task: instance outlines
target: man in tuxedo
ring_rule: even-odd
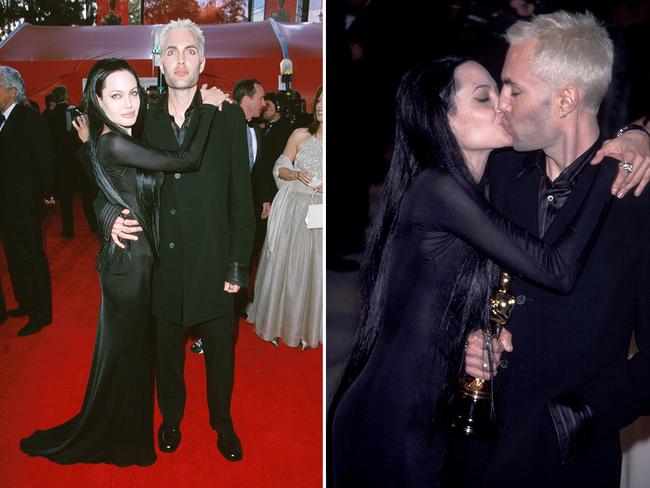
[[[208,406],[211,427],[217,431],[217,449],[228,461],[240,461],[243,456],[241,442],[235,431],[230,411],[234,374],[234,350],[236,335],[233,295],[246,285],[255,225],[252,204],[244,114],[239,106],[227,103],[215,115],[201,165],[197,172],[166,174],[161,191],[159,261],[154,270],[152,308],[156,324],[156,376],[158,404],[163,418],[158,434],[159,448],[166,453],[175,452],[181,441],[180,425],[183,415],[186,395],[183,369],[184,365],[186,334],[191,333],[202,337],[206,367]],[[186,147],[197,127],[201,96],[196,84],[205,64],[203,33],[196,24],[186,19],[172,21],[158,33],[158,44],[161,49],[161,66],[169,91],[145,116],[144,140],[147,145],[170,151],[177,151]],[[122,209],[109,205],[101,198],[95,203],[104,233],[117,242],[136,236],[118,215]]]
[[[52,189],[54,176],[53,153],[50,136],[43,118],[26,103],[24,83],[18,71],[10,67],[0,65],[0,233],[2,237],[12,286],[19,308],[6,312],[10,316],[29,316],[29,322],[19,330],[18,335],[24,336],[36,333],[52,322],[51,287],[49,268],[43,245],[41,222],[45,215],[44,200],[52,203]]]
[[[264,176],[260,168],[263,151],[263,131],[257,123],[265,105],[264,98],[265,92],[263,87],[258,80],[250,78],[238,80],[233,89],[233,99],[243,110],[247,125],[248,160],[251,177],[253,205],[256,221],[254,240],[250,261],[252,271],[256,258],[256,250],[262,247],[258,242],[263,241],[266,230],[267,219],[270,211],[271,198],[269,200],[268,180]],[[238,316],[246,317],[245,309],[249,301],[248,287],[244,287],[235,298],[235,309]]]
[[[650,410],[650,246],[650,193],[623,198],[620,189],[638,183],[648,172],[650,136],[642,126],[629,126],[613,145],[624,138],[643,150],[633,158],[626,153],[612,191],[616,195],[599,231],[595,234],[578,281],[570,295],[560,295],[514,277],[510,289],[518,304],[508,324],[514,350],[509,354],[507,367],[495,377],[496,411],[500,432],[496,440],[453,438],[448,452],[446,486],[552,487],[619,486],[621,470],[619,430]],[[602,143],[596,113],[610,81],[613,53],[608,33],[591,15],[557,12],[514,24],[506,33],[510,45],[502,72],[503,87],[498,104],[516,149],[498,154],[490,164],[491,199],[496,208],[516,224],[553,244],[571,224],[591,188],[605,177],[607,160],[598,166],[589,164]],[[466,353],[466,372],[475,376],[489,377],[480,333],[472,334]],[[628,358],[630,340],[634,333],[639,352]]]
[[[284,150],[292,130],[290,119],[281,115],[277,93],[269,92],[264,95],[264,105],[262,115],[264,122],[263,135],[262,154],[260,159],[253,168],[252,176],[253,180],[253,195],[256,200],[255,205],[256,210],[262,201],[262,215],[268,215],[271,203],[278,189],[273,176],[273,170],[275,163]],[[267,220],[262,220],[261,225],[261,232],[257,233],[253,251],[254,260],[259,256],[266,234]]]
[[[233,91],[233,99],[243,110],[247,125],[248,158],[251,177],[254,205],[256,216],[256,231],[255,242],[257,242],[261,222],[265,223],[270,209],[270,199],[263,199],[268,197],[268,182],[261,173],[259,165],[263,152],[263,131],[257,122],[265,106],[264,96],[265,92],[260,82],[254,79],[241,79],[235,85]]]
[[[67,238],[74,238],[73,201],[73,197],[76,190],[80,191],[85,216],[92,232],[96,232],[97,224],[92,204],[94,196],[93,188],[75,155],[76,150],[80,147],[81,143],[76,132],[70,124],[71,115],[66,112],[70,106],[68,92],[65,86],[60,85],[53,88],[52,95],[56,105],[48,120],[55,152],[56,174],[56,184],[57,196],[60,206],[62,228],[61,236]]]

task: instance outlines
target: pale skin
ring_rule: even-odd
[[[563,84],[551,91],[546,81],[532,74],[529,68],[538,40],[530,39],[509,47],[502,72],[503,88],[499,97],[498,110],[504,114],[504,125],[513,136],[515,149],[524,150],[543,149],[546,155],[546,173],[552,181],[597,139],[599,131],[594,110],[587,106],[581,88],[571,83]],[[620,170],[612,186],[611,193],[621,198],[636,185],[635,196],[640,195],[650,179],[650,138],[641,131],[629,131],[619,137],[605,142],[591,162],[597,165],[605,156],[632,162],[634,170],[630,173]],[[465,352],[465,372],[469,375],[487,380],[496,375],[501,353],[513,351],[511,334],[503,328],[500,340],[492,343],[495,360],[492,364],[488,359],[485,334],[480,329],[469,335]]]
[[[633,194],[638,197],[644,190],[650,180],[650,137],[638,130],[633,130],[625,133],[620,137],[606,141],[590,163],[596,165],[606,156],[612,157],[619,160],[632,162],[634,168],[632,174],[620,170],[612,188],[612,194],[622,199],[630,190],[636,187]],[[638,125],[643,125],[643,119],[632,122]],[[650,121],[645,126],[650,133]],[[634,141],[633,145],[628,145],[628,141]]]

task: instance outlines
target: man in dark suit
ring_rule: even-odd
[[[650,195],[647,191],[639,197],[615,198],[600,230],[595,235],[583,269],[572,293],[562,296],[515,277],[510,288],[518,304],[509,322],[514,350],[507,356],[508,366],[495,377],[496,409],[501,434],[493,441],[453,438],[448,453],[446,486],[553,487],[619,487],[621,470],[620,430],[641,415],[650,415],[650,246]],[[502,111],[516,150],[534,152],[503,152],[490,163],[491,196],[495,207],[519,226],[553,244],[570,225],[592,187],[607,176],[603,165],[616,163],[610,159],[597,167],[589,164],[602,142],[595,114],[611,78],[612,45],[606,32],[591,15],[557,13],[535,17],[532,23],[518,22],[508,30],[509,49],[502,73],[503,87],[497,108]],[[478,377],[487,365],[481,348],[469,346],[466,355],[466,371]],[[620,163],[622,177],[639,182],[642,173],[632,176],[635,165],[647,169],[647,156]],[[649,152],[650,135],[640,126],[630,127],[624,136]],[[634,333],[639,352],[628,358],[630,340]],[[618,179],[612,192],[620,193]],[[475,344],[476,332],[468,341]]]
[[[277,94],[273,92],[269,92],[264,95],[265,105],[262,112],[262,116],[264,120],[262,154],[260,159],[253,168],[252,176],[253,186],[253,193],[255,201],[255,209],[259,208],[260,202],[262,202],[262,216],[268,216],[271,203],[278,189],[273,176],[273,170],[275,163],[284,150],[292,130],[292,126],[290,120],[279,112],[279,104]],[[256,231],[256,239],[254,245],[253,255],[257,257],[261,250],[266,234],[267,221],[263,220],[261,231],[259,237]]]
[[[53,203],[51,196],[54,175],[53,154],[49,132],[41,115],[25,103],[26,99],[23,80],[17,71],[7,66],[0,66],[0,231],[2,237],[10,276],[18,308],[7,312],[9,316],[30,316],[27,324],[19,330],[18,335],[25,336],[38,332],[52,321],[51,289],[49,268],[43,247],[41,221],[45,215],[44,200]]]
[[[161,192],[159,262],[154,272],[152,313],[156,322],[156,367],[157,397],[163,420],[158,433],[159,447],[164,452],[175,452],[181,440],[180,424],[183,414],[186,394],[183,371],[187,331],[202,336],[205,355],[210,426],[218,433],[217,448],[228,461],[239,461],[243,456],[241,443],[234,429],[230,408],[234,371],[234,349],[237,323],[234,316],[233,295],[248,282],[248,265],[253,239],[255,223],[253,212],[244,115],[238,105],[224,104],[223,109],[215,115],[200,169],[194,173],[166,174]],[[188,20],[171,21],[159,34],[162,69],[169,93],[146,113],[144,138],[147,145],[171,151],[186,147],[197,126],[201,96],[197,88],[198,78],[205,65],[203,33],[195,24]],[[103,229],[114,239],[127,238],[129,231],[116,216],[121,209],[97,204]]]
[[[264,149],[264,132],[257,122],[265,106],[264,96],[265,92],[260,82],[254,79],[241,79],[235,85],[233,91],[233,100],[242,108],[247,124],[248,160],[251,177],[254,207],[256,218],[256,228],[255,243],[259,238],[261,224],[266,224],[266,219],[270,210],[270,200],[263,198],[268,198],[268,182],[260,170],[260,163]]]
[[[53,133],[53,129],[52,124],[53,124],[53,120],[52,116],[56,107],[56,102],[54,102],[54,98],[52,94],[48,94],[45,98],[45,108],[41,114],[46,122],[51,134]]]
[[[274,118],[271,123],[264,117],[267,126],[263,129],[254,121],[266,112],[266,95],[263,87],[260,82],[254,79],[242,79],[237,82],[233,90],[233,98],[241,107],[247,120],[248,152],[251,178],[253,202],[256,220],[255,236],[250,260],[251,266],[251,272],[255,268],[266,235],[267,221],[270,211],[271,203],[277,191],[277,187],[272,174],[275,161],[285,147],[280,148],[280,153],[276,154],[277,144],[276,138],[284,125],[280,124],[273,129],[279,118]],[[236,298],[236,310],[238,314],[245,317],[245,309],[251,298],[251,292],[246,288],[239,292]]]
[[[52,95],[56,105],[48,120],[55,152],[56,174],[56,184],[57,196],[60,206],[62,228],[61,236],[68,238],[74,237],[73,203],[74,192],[78,190],[81,194],[83,209],[91,231],[96,232],[97,224],[92,204],[94,196],[93,188],[75,155],[76,151],[81,144],[76,132],[70,125],[70,116],[67,112],[69,105],[69,99],[67,90],[65,86],[60,85],[53,88]]]

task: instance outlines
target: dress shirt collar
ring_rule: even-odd
[[[16,103],[14,102],[3,112],[4,118],[5,116],[5,121],[8,119],[11,113],[16,105]]]
[[[4,127],[11,113],[16,105],[15,101],[2,113],[4,117],[4,119],[0,125],[0,129],[1,131]]]
[[[566,202],[577,182],[579,177],[595,154],[597,150],[602,144],[600,137],[591,147],[584,152],[558,175],[555,180],[551,181],[546,172],[546,158],[542,150],[536,159],[531,157],[530,164],[534,166],[530,171],[536,171],[540,174],[539,185],[538,230],[540,236],[544,236],[547,231]]]
[[[159,100],[156,106],[155,110],[168,113],[168,96],[169,98],[168,92],[165,92],[163,96]],[[189,108],[188,111],[190,107],[199,107],[202,103],[202,99],[200,94],[200,90],[197,89]]]
[[[553,185],[558,185],[558,183],[562,185],[567,184],[572,188],[581,172],[586,165],[593,157],[604,140],[601,135],[592,146],[583,153],[560,173],[557,178],[553,181]],[[528,174],[534,170],[544,177],[548,179],[546,168],[546,155],[541,149],[530,153],[525,160],[524,167],[518,176],[521,177]]]

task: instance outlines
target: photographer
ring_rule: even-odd
[[[78,190],[81,194],[85,215],[92,233],[96,232],[97,226],[95,215],[91,205],[94,198],[94,190],[76,157],[74,152],[80,147],[81,143],[75,131],[71,131],[70,120],[77,111],[76,107],[70,106],[67,88],[61,85],[55,87],[52,93],[56,106],[50,118],[51,122],[50,128],[55,151],[56,185],[57,198],[60,203],[60,207],[62,227],[61,236],[67,238],[74,238],[73,211],[73,193]]]

